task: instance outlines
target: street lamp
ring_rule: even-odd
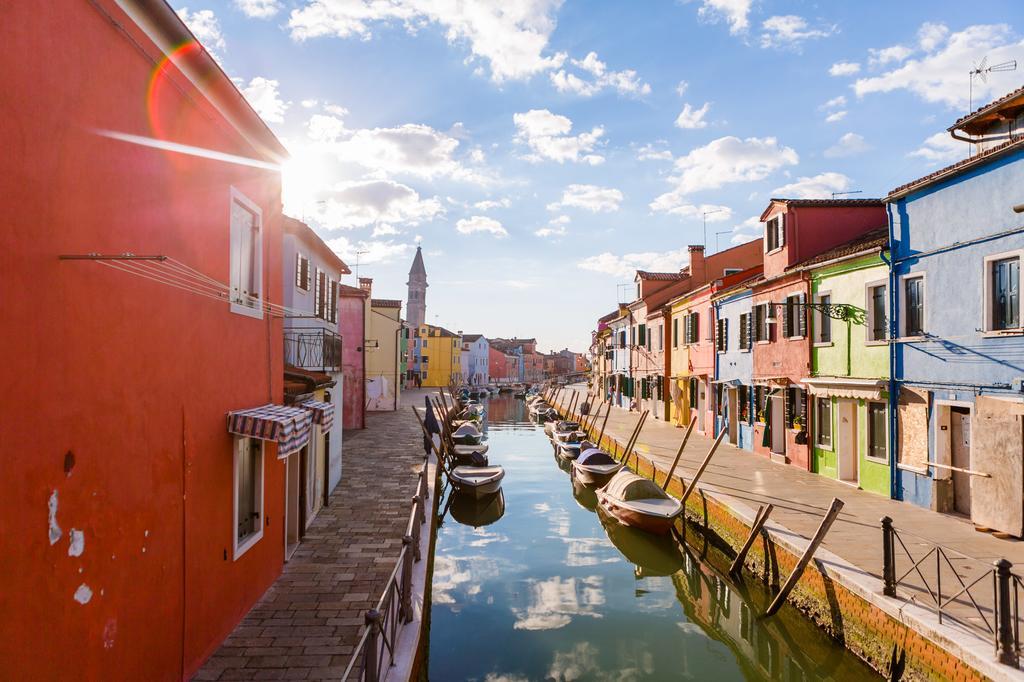
[[[833,319],[844,321],[857,321],[863,317],[865,311],[853,305],[840,303],[835,304],[818,302],[804,303],[795,302],[780,303],[768,302],[767,311],[764,321],[769,324],[775,324],[778,320],[775,309],[785,307],[790,305],[808,308],[819,312]]]

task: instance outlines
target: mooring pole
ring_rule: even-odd
[[[601,442],[606,425],[612,410],[612,406],[609,400],[607,407],[607,410],[600,430],[596,444],[599,448],[601,446]]]
[[[681,502],[685,505],[687,499],[695,488],[700,478],[704,472],[710,461],[726,434],[724,430],[716,439],[694,476],[685,490],[681,498]]]
[[[883,533],[883,594],[890,596],[896,596],[895,551],[895,547],[893,521],[890,517],[885,516],[880,520]]]
[[[834,498],[830,507],[826,513],[806,549],[784,585],[767,610],[764,616],[771,616],[775,614],[785,601],[789,593],[795,586],[814,553],[820,545],[828,531],[845,504],[838,498]]]
[[[1019,663],[1015,638],[1016,609],[1011,610],[1011,603],[1016,604],[1016,597],[1013,576],[1011,572],[1012,564],[1003,557],[994,563],[996,579],[996,647],[998,659],[1001,663],[1016,667]]]
[[[625,449],[624,462],[628,464],[629,455],[638,439],[639,435],[648,415],[648,411],[646,409],[639,418],[635,429]]]
[[[690,423],[684,435],[684,437],[678,449],[670,469],[662,486],[662,490],[667,490],[671,478],[679,462],[688,440],[695,426],[696,420],[696,414],[691,419]]]
[[[749,534],[745,542],[730,567],[729,574],[737,574],[742,568],[747,554],[751,548],[757,536],[759,535],[773,508],[773,504],[768,504],[766,508],[762,505],[759,507]]]

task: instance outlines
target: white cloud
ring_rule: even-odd
[[[871,149],[870,145],[866,143],[864,137],[856,133],[848,132],[840,137],[838,141],[832,146],[826,149],[823,154],[827,158],[840,158],[852,156],[863,153]]]
[[[307,109],[316,107],[320,102],[316,99],[311,98],[307,99],[303,99],[300,103],[302,107]]]
[[[597,609],[605,603],[601,576],[594,575],[582,578],[564,578],[557,576],[543,580],[530,580],[529,590],[525,595],[529,602],[525,608],[514,605],[511,609],[516,618],[513,628],[519,630],[544,630],[557,629],[569,624],[575,616],[584,616],[601,619],[602,615]]]
[[[685,203],[679,195],[672,193],[667,193],[661,195],[649,204],[651,211],[687,218],[703,219],[705,213],[708,213],[707,222],[721,222],[731,219],[732,211],[730,207],[721,205],[707,204],[696,205]]]
[[[911,48],[901,45],[895,45],[886,48],[876,49],[869,49],[869,65],[873,67],[879,67],[894,62],[902,62],[914,52]]]
[[[220,61],[220,53],[226,51],[227,47],[220,26],[219,21],[212,10],[204,9],[190,12],[187,6],[177,10],[177,15],[199,41],[214,58]]]
[[[384,223],[395,225],[414,225],[434,219],[444,213],[444,209],[438,197],[421,198],[417,192],[408,186],[389,180],[371,180],[342,183],[334,186],[326,198],[326,204],[317,214],[322,217],[323,224],[331,228],[350,229]]]
[[[607,252],[585,258],[577,263],[578,268],[610,275],[618,279],[631,279],[635,274],[636,270],[644,270],[656,272],[676,272],[689,263],[689,255],[688,248],[684,247],[676,250],[626,253],[620,256]]]
[[[396,228],[389,224],[385,223],[380,223],[375,226],[372,232],[371,236],[375,238],[383,236],[388,236],[397,235],[401,233]]]
[[[854,62],[837,62],[832,65],[829,70],[829,75],[836,77],[850,76],[859,73],[861,69],[861,64]]]
[[[490,233],[499,238],[503,238],[508,236],[508,232],[499,221],[485,216],[473,216],[466,219],[460,219],[456,224],[456,230],[461,234],[470,234],[480,232]]]
[[[819,107],[820,110],[837,109],[846,106],[847,100],[844,95],[839,95],[827,101]]]
[[[281,4],[279,0],[234,0],[235,6],[248,16],[252,18],[259,18],[263,19],[273,17],[281,8]]]
[[[833,123],[838,122],[844,119],[848,112],[845,110],[841,110],[839,111],[835,111],[828,114],[825,119],[825,122],[829,123]]]
[[[242,93],[256,112],[268,123],[283,123],[284,115],[291,103],[281,100],[278,91],[279,81],[260,77],[255,77],[250,80],[249,84],[241,88]]]
[[[835,25],[816,28],[812,28],[804,18],[796,15],[782,15],[769,17],[762,24],[763,31],[760,38],[760,44],[762,48],[798,48],[804,41],[825,38],[835,33],[837,29]]]
[[[697,109],[693,109],[689,103],[685,104],[683,109],[675,120],[675,126],[682,129],[699,129],[707,127],[707,123],[704,118],[710,108],[710,103],[705,102],[701,108]]]
[[[752,216],[733,227],[733,234],[729,242],[734,245],[742,244],[762,237],[763,227],[759,216]]]
[[[486,211],[498,208],[507,208],[511,206],[511,201],[508,197],[497,200],[485,200],[474,203],[474,208],[481,211]]]
[[[674,157],[671,151],[667,149],[661,149],[655,148],[653,144],[649,143],[637,149],[637,160],[644,161],[656,160],[657,161],[672,161]],[[664,141],[659,141],[659,144],[664,144]]]
[[[571,218],[566,215],[561,215],[550,220],[548,226],[539,229],[534,232],[536,236],[544,238],[557,238],[567,235],[567,225],[571,222]]]
[[[909,153],[909,156],[921,158],[934,165],[951,163],[966,157],[969,149],[969,144],[953,139],[947,132],[941,132],[928,137],[918,149]]]
[[[359,264],[364,265],[378,263],[382,264],[398,260],[405,259],[412,250],[412,246],[408,244],[398,243],[391,240],[367,240],[353,241],[343,236],[327,240],[327,245],[347,263],[354,263],[358,254]]]
[[[559,201],[548,204],[547,209],[551,211],[557,211],[565,207],[574,207],[594,212],[613,212],[619,210],[620,204],[624,198],[623,193],[618,189],[603,187],[587,184],[571,184],[564,191]]]
[[[322,114],[313,114],[307,122],[307,134],[310,139],[316,142],[333,143],[337,141],[343,136],[350,132],[345,125],[344,121],[340,117]]]
[[[688,82],[685,80],[680,80],[675,89],[678,96],[681,97],[685,94],[689,86]]]
[[[785,165],[795,165],[799,160],[798,154],[790,147],[781,146],[774,137],[740,139],[733,136],[725,136],[691,151],[686,155],[677,159],[675,163],[676,175],[670,180],[677,186],[672,192],[680,196],[701,190],[718,188],[729,183],[761,180]]]
[[[748,16],[752,5],[752,0],[702,0],[702,5],[698,11],[698,16],[704,20],[713,21],[725,19],[729,25],[730,32],[734,34],[741,33],[747,30],[749,26]]]
[[[569,63],[584,72],[582,77],[563,68],[550,74],[550,81],[559,92],[570,92],[587,97],[592,96],[606,89],[612,89],[623,95],[643,96],[651,93],[650,85],[642,81],[634,70],[609,71],[606,64],[599,59],[597,53],[592,51],[587,54],[583,60],[571,59]]]
[[[860,78],[854,84],[854,90],[858,96],[904,89],[915,94],[927,102],[940,103],[956,109],[963,109],[968,107],[967,69],[986,55],[990,64],[1017,58],[1024,44],[1007,24],[973,25],[952,34],[944,25],[928,23],[922,26],[918,33],[920,53],[915,57],[905,61],[897,68],[873,77]],[[980,78],[974,81],[974,105],[1010,90],[1016,77],[1002,78],[997,72],[984,83]]]
[[[412,34],[427,24],[437,24],[444,29],[448,43],[467,43],[472,56],[468,61],[479,58],[488,62],[492,81],[498,83],[508,80],[525,80],[537,73],[561,67],[565,60],[565,54],[545,55],[550,36],[556,25],[554,15],[563,0],[540,0],[453,2],[449,0],[375,0],[371,2],[360,2],[353,0],[308,0],[304,6],[291,12],[288,24],[292,38],[299,41],[324,36],[372,38],[371,25],[401,23]]]
[[[597,125],[589,132],[584,132],[574,136],[569,134],[572,128],[572,122],[568,117],[555,114],[546,109],[533,110],[523,113],[514,113],[513,121],[517,130],[515,140],[526,145],[533,151],[524,157],[527,161],[536,162],[546,159],[563,163],[567,161],[580,162],[596,165],[604,162],[604,157],[593,152],[604,133],[603,127]]]
[[[812,177],[801,177],[795,182],[776,188],[773,192],[773,196],[796,199],[830,199],[833,192],[839,192],[846,191],[850,185],[850,179],[841,173],[831,172],[825,172]]]

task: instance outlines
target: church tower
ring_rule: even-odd
[[[418,329],[425,321],[425,297],[427,285],[427,277],[422,256],[421,247],[418,246],[409,274],[407,285],[408,289],[407,310],[407,320],[411,329]]]

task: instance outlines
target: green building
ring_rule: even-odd
[[[811,376],[804,381],[810,392],[812,467],[814,472],[889,497],[891,458],[888,445],[888,398],[889,350],[887,341],[888,269],[883,257],[887,252],[887,229],[880,229],[825,253],[800,266],[809,275],[814,306],[811,312],[812,324]]]

